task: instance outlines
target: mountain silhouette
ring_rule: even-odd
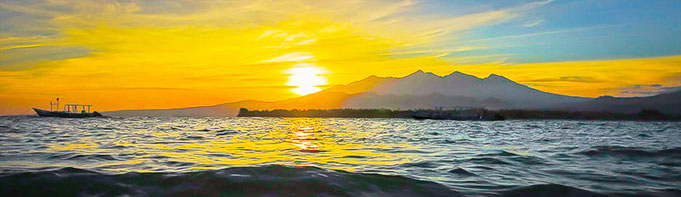
[[[205,106],[185,108],[169,109],[135,110],[125,110],[106,112],[102,112],[108,116],[140,116],[163,117],[220,117],[237,116],[239,108],[246,108],[252,110],[283,109],[329,109],[342,108],[342,102],[351,95],[339,92],[320,92],[296,98],[273,102],[269,102],[249,100],[222,104],[211,106]]]
[[[647,97],[622,97],[602,96],[585,102],[565,105],[554,107],[554,109],[576,111],[588,111],[622,113],[637,113],[647,109],[650,110],[656,110],[663,113],[670,114],[681,114],[681,91],[665,93]]]
[[[251,100],[208,106],[172,109],[140,110],[126,110],[107,112],[103,114],[111,116],[236,116],[240,108],[246,108],[250,110],[297,109],[373,108],[400,109],[431,109],[439,107],[483,107],[489,109],[555,109],[573,111],[608,111],[628,113],[634,113],[644,109],[658,109],[665,108],[664,112],[679,108],[681,95],[672,93],[650,97],[624,98],[605,97],[591,98],[569,96],[545,92],[515,82],[503,76],[492,74],[485,78],[481,78],[459,72],[454,72],[445,76],[440,76],[420,70],[404,77],[384,77],[370,76],[364,79],[344,85],[338,85],[316,93],[295,98],[271,102],[267,102]]]
[[[515,82],[501,76],[492,74],[483,79],[459,72],[454,72],[445,76],[439,76],[432,73],[426,73],[421,70],[401,78],[370,79],[375,77],[371,77],[361,81],[373,82],[373,87],[369,88],[362,83],[350,84],[348,86],[354,85],[358,87],[353,89],[366,89],[363,94],[348,101],[344,107],[374,108],[379,107],[393,108],[398,105],[400,109],[432,108],[438,106],[464,106],[498,108],[516,108],[520,109],[531,108],[539,109],[561,104],[585,102],[590,98],[575,97],[543,92]],[[337,91],[330,88],[328,91]],[[352,89],[347,87],[343,89]]]

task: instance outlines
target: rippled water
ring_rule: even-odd
[[[634,195],[681,196],[681,122],[562,121],[510,121],[488,122],[462,121],[422,121],[406,119],[230,118],[148,118],[144,117],[122,118],[70,119],[10,116],[0,118],[0,186],[0,194],[22,194],[44,183],[88,192],[80,194],[131,195],[200,194],[291,195],[327,194],[332,195],[456,195],[479,196],[498,195],[519,196],[528,195],[551,196],[558,193],[578,195]],[[92,187],[72,184],[92,180]]]

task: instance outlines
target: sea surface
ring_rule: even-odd
[[[273,196],[580,196],[681,196],[681,122],[518,120],[488,122],[476,121],[446,121],[399,119],[306,118],[155,118],[146,117],[77,119],[43,118],[28,116],[0,116],[0,196],[91,196],[222,195]]]

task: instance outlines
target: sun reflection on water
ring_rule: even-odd
[[[413,145],[396,143],[387,144],[374,133],[357,125],[352,125],[333,119],[295,118],[248,119],[244,118],[229,118],[204,121],[197,119],[192,121],[154,122],[134,125],[104,134],[91,133],[74,141],[49,144],[49,149],[42,152],[65,154],[75,158],[86,158],[87,161],[79,163],[80,167],[96,168],[101,170],[126,172],[131,171],[145,172],[152,171],[190,171],[198,169],[219,169],[228,167],[273,164],[304,166],[315,166],[334,169],[353,170],[359,166],[374,165],[397,165],[417,160],[418,154],[388,152],[384,151],[398,148],[411,149]],[[87,155],[108,155],[112,158],[91,157]],[[65,166],[72,165],[66,162]]]
[[[321,147],[317,141],[318,140],[319,140],[315,135],[316,130],[312,128],[308,127],[303,127],[305,128],[300,128],[296,131],[292,132],[293,133],[292,140],[292,144],[297,147],[302,151],[321,151]]]

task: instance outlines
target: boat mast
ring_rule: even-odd
[[[59,109],[59,98],[56,98],[56,102],[50,101],[50,111],[53,111],[53,109],[58,111]]]

